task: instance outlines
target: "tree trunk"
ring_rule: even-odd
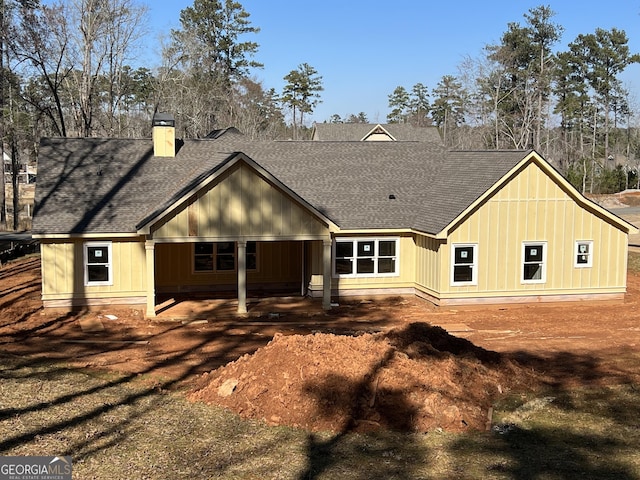
[[[13,230],[17,231],[19,228],[19,168],[20,164],[19,159],[19,152],[15,135],[12,135],[11,142],[11,154],[12,158],[11,165],[11,175],[13,191],[12,199],[13,213]]]
[[[4,152],[4,137],[5,133],[4,112],[5,86],[4,61],[5,51],[5,42],[4,35],[6,31],[5,24],[5,0],[0,0],[0,154],[2,157],[2,173],[0,176],[0,228],[6,228],[6,200],[5,177]]]

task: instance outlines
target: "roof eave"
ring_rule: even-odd
[[[156,211],[142,220],[136,227],[137,233],[141,235],[150,235],[152,226],[181,205],[203,188],[212,182],[239,162],[243,161],[265,178],[280,188],[287,194],[304,206],[315,216],[325,223],[332,230],[338,230],[339,226],[314,207],[262,167],[247,155],[242,152],[232,152],[221,164],[211,171],[209,175],[199,181],[195,181],[180,192],[178,196],[166,207]]]
[[[527,163],[533,161],[557,182],[562,185],[565,189],[574,199],[574,200],[585,208],[592,209],[608,219],[619,228],[629,234],[638,233],[638,228],[587,198],[583,195],[554,168],[535,151],[531,150],[513,167],[506,173],[486,191],[445,226],[442,230],[434,236],[438,239],[446,239],[453,227],[459,224],[459,222],[505,184],[512,175],[520,169]]]

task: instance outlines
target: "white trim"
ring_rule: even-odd
[[[436,239],[446,239],[452,229],[463,219],[478,206],[482,204],[507,182],[526,165],[531,162],[537,165],[553,180],[566,191],[575,202],[585,208],[591,213],[595,212],[609,220],[609,223],[628,234],[637,234],[640,230],[630,223],[584,196],[568,181],[548,162],[535,151],[531,151],[509,171],[499,179],[487,190],[481,195],[440,231],[436,233]]]
[[[113,258],[112,241],[95,241],[93,242],[85,242],[83,245],[83,259],[84,281],[84,286],[109,286],[113,285]],[[89,275],[88,271],[89,263],[89,248],[107,248],[107,262],[101,262],[103,263],[95,262],[91,264],[96,265],[101,265],[106,266],[107,270],[108,278],[106,281],[93,281],[89,280]]]
[[[397,140],[394,136],[389,133],[389,131],[380,124],[376,124],[368,133],[366,133],[364,137],[362,137],[360,141],[367,141],[368,138],[375,134],[383,134],[387,135],[390,139],[392,141],[397,141]],[[379,133],[375,131],[379,129],[383,131]]]
[[[547,261],[547,241],[524,241],[522,244],[522,253],[520,265],[521,270],[521,274],[520,276],[522,284],[541,284],[546,283]],[[540,264],[541,268],[540,274],[540,278],[534,279],[524,279],[524,268],[526,264],[533,265]],[[533,261],[525,262],[525,256],[527,247],[535,247],[538,246],[542,248],[542,257],[540,261]]]
[[[478,271],[478,243],[460,243],[458,244],[452,244],[451,249],[450,276],[450,286],[455,287],[462,286],[477,285]],[[454,270],[457,265],[463,266],[468,265],[471,267],[472,279],[469,281],[454,281]],[[464,263],[456,264],[455,260],[456,256],[455,254],[456,248],[468,248],[472,248],[472,255],[473,259],[472,263]]]
[[[148,235],[154,233],[158,229],[157,224],[160,223],[173,212],[185,205],[191,198],[201,190],[214,182],[226,172],[232,169],[236,164],[243,162],[251,168],[260,176],[269,183],[281,189],[285,195],[292,199],[305,209],[308,213],[325,224],[330,229],[338,229],[339,227],[314,206],[309,203],[271,174],[245,153],[241,152],[234,152],[208,173],[202,180],[192,183],[188,188],[180,197],[176,198],[166,207],[161,211],[154,212],[139,223],[136,227],[138,233]]]
[[[31,235],[33,239],[51,240],[64,239],[95,239],[99,238],[102,239],[106,238],[113,239],[131,238],[136,239],[145,238],[137,233],[115,233],[111,232],[109,233],[100,233],[78,234],[51,234],[35,233]]]
[[[574,268],[591,268],[593,263],[593,240],[578,240],[575,242],[574,257]],[[587,246],[586,251],[587,252],[581,251],[581,246]],[[581,263],[579,262],[580,258],[582,260],[586,260],[586,262]],[[582,259],[579,257],[583,257]]]
[[[332,243],[332,274],[333,278],[361,278],[384,277],[396,277],[400,275],[400,237],[336,237]],[[352,242],[353,251],[351,257],[339,257],[342,258],[348,258],[352,260],[352,273],[348,274],[340,274],[336,272],[336,266],[337,258],[336,251],[337,243],[348,243]],[[373,261],[373,273],[357,273],[357,258],[371,258]],[[357,256],[358,242],[374,242],[374,253],[369,257]],[[391,256],[379,256],[379,241],[395,242],[395,255]],[[394,271],[387,273],[377,273],[380,258],[390,258],[394,259]]]

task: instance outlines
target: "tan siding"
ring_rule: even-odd
[[[400,246],[399,259],[400,263],[399,276],[387,277],[371,277],[349,278],[333,278],[332,283],[333,288],[338,288],[345,291],[352,289],[371,289],[394,288],[413,288],[415,284],[416,258],[416,251],[413,237],[409,235],[400,236]],[[375,238],[371,236],[363,236],[363,238]],[[388,237],[398,238],[397,235]],[[350,235],[349,238],[355,238]]]
[[[580,206],[535,163],[530,163],[486,202],[468,216],[449,236],[447,248],[442,248],[440,257],[446,267],[442,269],[443,274],[442,293],[449,297],[459,295],[463,297],[500,295],[589,293],[619,291],[625,286],[626,252],[626,234],[613,226],[604,219]],[[451,287],[450,282],[450,249],[452,243],[478,243],[478,285]],[[522,244],[526,241],[543,241],[547,243],[547,271],[545,284],[525,284],[521,283],[522,255]],[[574,253],[576,240],[593,240],[593,266],[589,268],[574,268]]]
[[[71,243],[66,244],[54,243],[48,243],[42,242],[41,247],[43,282],[43,295],[52,295],[60,293],[71,293],[74,289],[73,285],[74,273],[73,269],[74,259],[74,245]]]
[[[440,253],[439,252],[442,248],[443,241],[420,235],[417,235],[415,240],[416,260],[416,285],[420,288],[433,293],[438,292],[442,282]]]
[[[82,299],[119,297],[135,297],[144,295],[146,284],[146,280],[144,275],[145,255],[144,243],[135,241],[112,241],[112,272],[113,284],[102,286],[84,286],[84,273],[83,240],[62,242],[43,242],[41,247],[43,271],[43,299],[47,300],[56,299]]]
[[[199,273],[193,272],[193,245],[186,243],[174,244],[156,244],[156,286],[162,289],[179,291],[183,290],[187,291],[196,286],[201,290],[208,286],[217,287],[223,286],[235,288],[237,282],[236,271],[223,272]],[[283,242],[258,242],[258,267],[256,271],[248,271],[246,276],[250,288],[252,284],[291,283],[301,282],[302,248],[303,242],[287,241]]]
[[[197,199],[197,208],[192,207],[192,215],[198,215],[191,223],[191,231],[196,229],[193,224],[197,222],[197,236],[211,238],[226,238],[246,236],[277,236],[322,235],[327,234],[327,227],[294,200],[261,177],[251,168],[244,164],[239,164],[219,177],[214,184],[199,193]],[[155,227],[154,239],[187,238],[190,234],[188,209],[184,206]]]
[[[389,135],[382,133],[375,133],[370,135],[363,141],[393,141],[391,137],[389,137]]]

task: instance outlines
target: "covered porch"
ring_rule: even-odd
[[[252,286],[259,284],[271,287],[279,283],[294,282],[299,285],[301,297],[311,285],[316,294],[322,289],[322,308],[331,309],[331,279],[332,233],[337,227],[322,212],[318,211],[246,156],[239,154],[200,182],[194,184],[180,197],[165,208],[160,209],[137,226],[138,233],[145,237],[146,279],[146,315],[152,317],[157,315],[156,294],[211,293],[234,292],[238,314],[248,314],[248,298]],[[281,266],[299,263],[297,270],[292,269],[284,276]]]
[[[283,312],[293,309],[312,311],[318,309],[327,310],[331,309],[331,262],[332,242],[330,238],[318,239],[315,235],[306,238],[290,239],[222,239],[200,238],[179,243],[149,240],[145,243],[147,290],[146,317],[155,317],[169,310],[175,315],[179,316],[202,312],[228,312],[231,308],[235,314],[248,315]],[[322,291],[322,300],[306,299],[310,289]],[[217,251],[231,252],[222,254]]]
[[[155,311],[157,320],[174,321],[185,321],[189,322],[202,320],[221,319],[233,320],[239,316],[247,319],[263,322],[279,322],[283,319],[293,316],[298,319],[303,318],[314,318],[325,313],[322,299],[299,295],[291,296],[271,296],[261,297],[249,295],[246,301],[246,313],[238,314],[238,302],[236,298],[212,298],[208,296],[196,294],[186,295],[172,295],[164,294],[158,296]]]

